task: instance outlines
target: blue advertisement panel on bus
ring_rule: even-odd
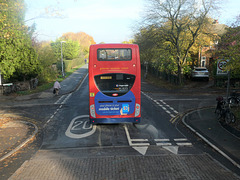
[[[95,99],[96,113],[100,115],[127,115],[132,114],[134,113],[135,103],[135,98],[134,94],[130,91],[128,93],[122,96],[118,97],[105,97],[107,96],[100,92],[99,92],[96,94]]]

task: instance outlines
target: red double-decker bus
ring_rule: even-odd
[[[138,45],[132,44],[98,44],[90,46],[89,57],[89,96],[90,118],[90,122],[94,124],[103,123],[124,123],[128,122],[135,123],[139,123],[141,115],[141,74],[139,49]]]

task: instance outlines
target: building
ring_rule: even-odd
[[[220,36],[226,32],[226,28],[227,26],[223,24],[219,24],[218,20],[214,20],[212,24],[208,27],[207,31],[208,31],[210,37],[210,41],[205,45],[200,47],[199,50],[198,62],[198,66],[210,68],[211,64],[213,63],[215,59],[217,59],[216,55],[216,51],[219,39],[220,39]]]

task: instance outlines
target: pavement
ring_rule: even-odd
[[[53,94],[53,87],[43,92],[29,95],[21,96],[0,96],[0,145],[1,143],[0,150],[0,162],[11,156],[19,150],[34,138],[38,131],[37,126],[30,121],[32,120],[26,121],[26,117],[23,117],[18,115],[14,115],[6,110],[9,107],[29,106],[36,105],[42,105],[47,104],[49,100],[56,101],[56,95]],[[63,96],[75,91],[79,86],[88,73],[88,65],[84,65],[79,69],[72,74],[70,76],[60,83],[61,89],[58,96]]]
[[[181,115],[181,119],[184,125],[203,140],[214,149],[226,158],[233,164],[240,169],[240,132],[234,130],[224,124],[222,124],[216,120],[214,111],[214,107],[208,107],[204,108],[192,110]],[[6,111],[0,109],[0,121],[3,121],[3,125],[0,128],[0,162],[14,154],[30,141],[34,137],[38,130],[34,124],[27,122],[19,116],[10,114]],[[30,104],[34,101],[40,102],[40,100],[45,100],[53,97],[52,88],[43,92],[25,96],[12,97],[8,96],[0,96],[0,107],[17,106],[25,105]],[[75,91],[79,86],[87,74],[87,65],[85,65],[79,69],[66,79],[60,83],[62,87],[59,96],[62,96]]]

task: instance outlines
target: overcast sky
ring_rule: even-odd
[[[73,0],[25,0],[27,7],[26,18],[28,26],[35,22],[37,26],[38,40],[52,40],[54,41],[64,33],[69,32],[84,32],[92,36],[97,43],[103,42],[110,43],[119,43],[126,40],[132,39],[134,32],[134,27],[136,27],[137,23],[140,19],[142,13],[146,2],[145,0]],[[228,24],[228,23],[232,22],[235,17],[240,14],[240,0],[224,0],[222,6],[221,12],[215,17],[219,19],[220,23]],[[58,11],[62,18],[54,18],[51,14],[52,9],[58,10]],[[32,20],[28,20],[36,17],[42,17]],[[49,11],[46,18],[46,10]]]

